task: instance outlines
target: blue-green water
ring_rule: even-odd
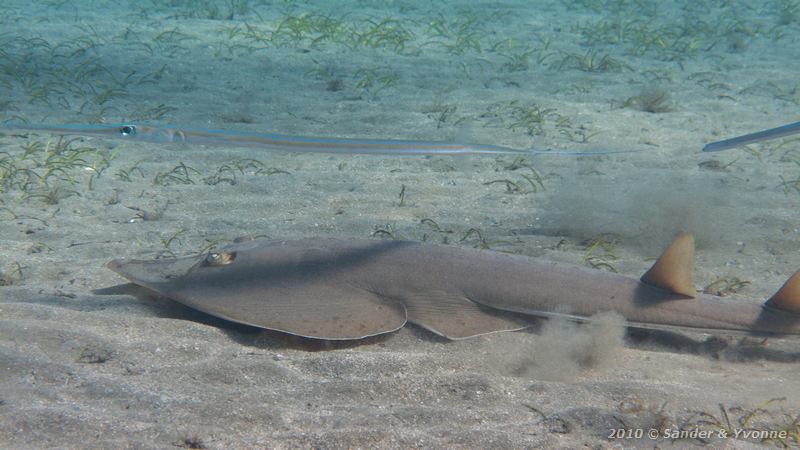
[[[493,447],[615,445],[605,431],[619,422],[646,429],[662,422],[698,427],[694,410],[719,415],[719,403],[748,411],[774,397],[758,427],[782,427],[780,408],[797,415],[796,344],[771,341],[764,347],[727,347],[718,363],[698,344],[680,346],[682,335],[661,338],[657,353],[637,342],[622,345],[595,331],[506,334],[447,344],[409,326],[384,340],[308,353],[308,344],[227,324],[128,287],[110,294],[95,292],[123,282],[103,264],[118,257],[156,258],[203,251],[243,235],[289,238],[311,236],[398,238],[479,247],[577,263],[639,276],[678,230],[693,230],[698,242],[697,288],[732,294],[736,301],[762,301],[800,266],[800,146],[792,137],[710,155],[699,152],[707,142],[798,121],[800,8],[796,1],[447,1],[263,1],[27,2],[7,0],[0,4],[0,122],[56,125],[130,123],[331,137],[469,142],[516,148],[637,151],[600,157],[475,158],[300,155],[225,146],[184,146],[6,131],[0,143],[0,448],[187,447],[196,438],[210,448],[299,447]],[[592,341],[612,348],[598,353]]]

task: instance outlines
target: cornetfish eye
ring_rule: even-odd
[[[128,136],[135,135],[136,131],[136,127],[133,125],[124,125],[119,128],[119,132],[121,136]]]

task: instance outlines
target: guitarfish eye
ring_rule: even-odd
[[[230,264],[234,260],[236,256],[236,252],[211,252],[206,256],[205,261],[206,266],[220,266]]]
[[[135,135],[136,133],[136,127],[132,125],[124,125],[119,128],[120,135],[124,137],[129,136]]]

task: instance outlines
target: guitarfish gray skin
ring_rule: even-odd
[[[695,293],[692,277],[694,248],[692,236],[686,232],[677,237],[642,280],[569,264],[483,250],[401,241],[313,238],[287,241],[253,240],[237,243],[200,256],[149,261],[135,260],[113,260],[108,267],[136,284],[200,311],[231,321],[311,338],[335,340],[356,339],[391,332],[410,322],[450,339],[461,339],[494,332],[517,330],[526,327],[526,317],[566,316],[580,320],[600,312],[614,311],[624,316],[630,326],[800,335],[800,272],[796,273],[765,305]]]

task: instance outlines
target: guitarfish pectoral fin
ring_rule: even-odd
[[[187,297],[177,294],[170,295],[180,302],[228,320],[309,338],[332,340],[354,340],[396,331],[406,324],[406,312],[403,304],[382,298],[370,292],[345,285],[317,284],[281,293],[277,296],[252,292],[238,292],[232,287],[230,295],[224,298],[213,296],[204,297],[202,293],[194,293]]]
[[[692,298],[696,296],[693,277],[694,261],[694,238],[690,232],[681,232],[664,251],[654,264],[641,278],[641,282],[681,295]]]
[[[229,271],[226,277],[205,273],[209,268],[198,265],[205,257],[191,257],[148,261],[136,260],[113,260],[107,266],[134,283],[145,287],[175,301],[214,316],[234,322],[311,338],[333,340],[359,339],[394,331],[406,324],[406,312],[402,303],[383,298],[371,292],[342,283],[325,282],[300,284],[289,289],[281,289],[274,280],[250,276],[247,266]]]
[[[505,331],[517,331],[528,327],[528,323],[514,314],[488,308],[480,305],[459,294],[454,294],[441,291],[429,291],[421,293],[405,294],[401,300],[406,306],[408,321],[431,331],[448,339],[455,340],[470,338],[475,336]]]

